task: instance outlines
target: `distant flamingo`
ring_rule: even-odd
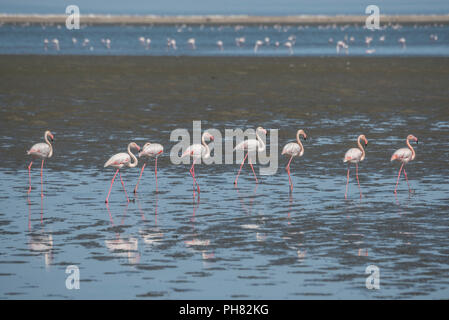
[[[192,50],[196,50],[196,43],[195,38],[189,38],[187,42],[190,47]]]
[[[155,158],[155,170],[156,188],[156,192],[157,190],[157,159],[163,152],[163,146],[160,144],[155,143],[151,143],[147,142],[143,147],[142,150],[139,154],[139,159],[140,157],[151,158]],[[138,186],[143,173],[144,169],[146,165],[146,161],[145,161],[142,167],[142,169],[136,186],[133,193],[137,193]]]
[[[134,154],[131,152],[131,148],[136,149],[140,152],[140,147],[136,143],[132,142],[128,145],[127,153],[119,153],[114,155],[105,163],[104,167],[113,166],[111,167],[118,168],[114,175],[111,181],[111,185],[105,202],[108,203],[108,201],[114,181],[118,172],[119,174],[122,185],[128,202],[130,202],[126,191],[125,186],[120,173],[119,170],[126,165],[131,168],[136,167],[138,163],[138,161]]]
[[[303,156],[304,152],[304,149],[302,144],[300,140],[300,135],[304,136],[304,140],[307,140],[307,136],[304,130],[298,130],[296,136],[296,143],[294,142],[289,143],[284,146],[282,153],[282,155],[286,155],[290,156],[290,159],[286,168],[289,178],[290,188],[291,192],[293,190],[293,186],[290,175],[290,164],[294,156],[295,157],[299,157]]]
[[[43,196],[43,170],[44,160],[52,157],[53,153],[53,149],[51,144],[48,139],[49,137],[52,143],[54,140],[53,134],[47,130],[44,134],[45,143],[39,143],[35,144],[27,151],[27,155],[31,155],[34,159],[42,159],[41,168],[41,198],[45,197]],[[31,174],[30,172],[33,161],[31,161],[28,167],[29,177],[29,184],[28,195],[31,191]]]
[[[349,48],[347,44],[343,41],[338,41],[336,47],[336,51],[338,55],[341,49],[345,49],[346,54],[348,54],[348,48]]]
[[[223,51],[224,47],[223,49],[223,41],[219,40],[216,42],[216,43],[218,47],[220,50],[221,51]]]
[[[254,153],[257,151],[264,151],[266,146],[265,145],[264,141],[262,140],[258,134],[258,132],[263,132],[266,136],[267,132],[263,127],[258,127],[256,130],[256,139],[248,139],[238,144],[234,149],[234,151],[238,150],[242,150],[247,152],[242,162],[234,183],[237,187],[238,178],[244,163],[247,157],[249,152]],[[258,180],[256,175],[250,158],[248,160],[254,175],[256,183],[258,183]]]
[[[255,43],[254,50],[255,53],[257,53],[259,47],[263,45],[263,42],[261,40],[257,40]]]
[[[396,185],[394,192],[396,195],[400,176],[403,168],[404,173],[410,193],[412,192],[409,184],[407,175],[404,166],[410,161],[414,160],[416,156],[416,154],[414,150],[410,144],[409,140],[414,140],[417,144],[419,139],[412,135],[408,135],[406,141],[408,148],[402,148],[395,151],[391,158],[391,161],[397,160],[402,162],[402,164],[400,168]]]
[[[358,174],[358,163],[364,160],[365,158],[365,151],[359,141],[363,139],[365,143],[365,147],[367,146],[368,142],[368,141],[365,136],[366,135],[360,135],[357,140],[358,148],[352,148],[347,151],[344,158],[344,163],[348,162],[357,164],[356,165],[356,176],[359,189],[360,193],[360,198],[362,198],[362,194],[359,181]],[[347,199],[347,195],[349,179],[350,166],[348,163],[347,180],[345,196],[345,199]]]
[[[401,45],[404,50],[406,47],[406,39],[403,37],[401,37],[398,41]]]
[[[293,46],[292,42],[288,41],[284,43],[284,46],[288,48],[290,56],[291,55],[293,54]]]
[[[206,144],[206,140],[210,141],[214,141],[214,137],[208,132],[204,132],[201,140],[203,144],[196,144],[190,145],[182,155],[181,157],[189,156],[193,159],[193,163],[191,168],[189,171],[192,176],[193,180],[193,184],[194,188],[197,187],[198,195],[200,194],[200,189],[195,177],[194,165],[197,161],[202,159],[206,159],[210,157],[210,147]],[[194,193],[195,196],[195,190]]]

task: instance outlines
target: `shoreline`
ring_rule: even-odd
[[[181,16],[141,15],[112,15],[80,14],[80,23],[90,25],[111,25],[115,24],[146,25],[165,25],[188,24],[230,25],[267,24],[271,25],[278,24],[294,24],[298,25],[319,24],[364,24],[368,15],[337,15],[333,16],[329,15],[305,15],[283,16],[261,16],[239,15],[215,15]],[[0,14],[0,24],[20,24],[24,23],[35,24],[65,24],[68,15],[20,14]],[[380,21],[381,25],[390,24],[421,24],[438,23],[449,24],[449,14],[444,15],[380,15]]]

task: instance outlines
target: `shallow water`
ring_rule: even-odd
[[[282,59],[101,57],[0,56],[2,75],[0,102],[1,195],[0,226],[0,297],[5,298],[252,298],[294,299],[302,298],[449,298],[448,268],[449,193],[447,160],[449,124],[448,97],[449,59],[286,58]],[[294,190],[290,196],[285,168],[288,159],[281,157],[277,175],[262,176],[256,189],[250,168],[244,167],[237,190],[232,184],[239,165],[200,165],[195,168],[202,191],[200,201],[193,201],[189,165],[171,165],[168,155],[174,143],[169,140],[170,132],[178,127],[192,130],[192,120],[202,120],[202,129],[253,128],[260,125],[268,129],[279,129],[279,147],[293,140],[297,129],[304,128],[308,134],[304,157],[293,160],[291,168]],[[147,141],[161,142],[167,151],[158,161],[159,193],[155,193],[153,162],[147,166],[135,200],[127,205],[119,181],[115,183],[108,207],[104,202],[113,170],[102,166],[110,155],[124,151],[130,140],[142,145]],[[24,153],[33,143],[41,141],[45,129],[51,129],[55,136],[55,154],[44,167],[45,198],[40,200],[39,163],[33,164],[31,196],[26,198],[28,157]],[[342,161],[345,150],[354,146],[359,133],[364,133],[369,141],[366,160],[360,165],[360,181],[364,197],[360,200],[352,168],[348,201],[344,199],[346,168]],[[409,195],[405,181],[401,180],[397,197],[392,194],[399,166],[388,161],[395,149],[405,146],[405,138],[410,132],[418,137],[417,158],[406,167],[414,194]],[[81,290],[66,290],[66,270],[70,264],[80,267]],[[380,269],[380,290],[366,290],[366,266],[374,264]],[[125,169],[122,176],[131,195],[140,169]]]
[[[351,56],[371,55],[378,56],[449,56],[449,25],[439,24],[382,25],[382,29],[374,31],[368,30],[361,25],[284,25],[232,26],[228,25],[218,26],[199,25],[137,26],[133,25],[125,26],[118,25],[104,26],[84,26],[79,30],[67,30],[64,25],[16,25],[6,24],[0,27],[0,54],[35,54],[58,55],[133,55],[156,56],[321,56],[337,56],[336,45],[339,40],[346,42],[349,46],[347,54]],[[151,44],[148,48],[139,42],[140,37],[151,38]],[[176,50],[167,48],[167,38],[176,40]],[[236,47],[236,38],[245,37],[245,44]],[[190,47],[187,42],[191,38],[195,38],[195,51]],[[255,51],[255,46],[257,39],[265,43]],[[59,40],[59,51],[52,43],[53,38]],[[406,47],[402,46],[398,41],[403,36],[406,40]],[[288,41],[294,44],[291,51],[284,45]],[[110,49],[101,40],[110,39]],[[372,37],[372,41],[368,46],[365,42],[366,37]],[[223,51],[216,45],[219,40],[223,42]],[[44,39],[48,39],[49,43],[47,47],[44,46]],[[345,50],[341,49],[340,55],[346,55]],[[89,39],[88,44],[83,44],[84,39]],[[72,38],[76,39],[76,43],[72,43]],[[436,34],[437,39],[430,38]],[[270,39],[266,43],[265,38]]]

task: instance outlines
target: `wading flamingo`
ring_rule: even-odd
[[[234,149],[234,151],[241,150],[245,150],[246,154],[242,162],[234,183],[237,187],[238,178],[244,163],[247,157],[249,152],[254,153],[257,151],[264,151],[266,146],[265,145],[264,141],[262,140],[258,134],[259,131],[264,133],[266,136],[267,132],[263,127],[258,127],[256,130],[256,139],[249,139],[242,142],[237,145]],[[256,183],[258,183],[258,180],[256,175],[250,158],[248,160],[254,175]]]
[[[144,157],[147,159],[151,158],[155,158],[155,171],[156,187],[156,191],[158,190],[157,185],[157,159],[163,152],[163,146],[160,144],[155,143],[151,143],[147,142],[143,147],[142,150],[139,154],[139,158]],[[133,193],[137,193],[138,186],[143,173],[144,169],[146,165],[146,160],[145,160],[136,186]]]
[[[365,143],[365,147],[367,146],[368,142],[368,141],[365,136],[366,135],[360,135],[357,140],[358,148],[352,148],[347,151],[344,158],[344,163],[348,162],[347,179],[346,190],[345,195],[345,199],[347,199],[348,185],[349,180],[350,164],[348,163],[355,163],[356,167],[356,176],[359,189],[360,193],[360,198],[362,198],[362,194],[359,181],[358,174],[358,163],[364,160],[365,158],[365,151],[360,142],[363,139]]]
[[[399,171],[396,186],[394,192],[396,195],[399,181],[402,169],[403,169],[404,173],[410,193],[412,192],[409,184],[407,175],[404,166],[410,161],[414,160],[416,156],[416,154],[409,141],[412,140],[416,141],[417,144],[419,139],[412,135],[408,135],[406,141],[408,148],[402,148],[395,151],[391,158],[391,161],[397,160],[402,162],[402,164]]]
[[[282,155],[286,155],[290,156],[290,159],[286,168],[289,178],[290,188],[291,192],[293,189],[293,185],[291,180],[290,171],[290,164],[294,156],[295,157],[299,157],[303,156],[304,152],[304,149],[302,144],[300,140],[300,135],[304,136],[304,140],[307,140],[307,136],[304,130],[298,130],[296,134],[296,141],[298,142],[291,142],[285,145],[282,152]]]
[[[125,186],[120,173],[119,170],[126,165],[131,168],[136,167],[138,163],[138,161],[134,154],[131,152],[131,148],[136,149],[140,152],[140,148],[135,142],[131,142],[128,146],[127,153],[119,153],[114,155],[105,163],[104,167],[113,166],[111,167],[118,168],[114,175],[111,181],[111,185],[105,202],[106,203],[110,202],[108,200],[110,195],[113,184],[118,172],[128,202],[130,202],[126,191]]]
[[[31,155],[35,159],[42,159],[41,166],[41,198],[44,198],[43,191],[43,170],[44,160],[52,157],[53,153],[53,149],[51,144],[48,139],[49,137],[52,143],[54,140],[53,134],[47,130],[44,134],[45,143],[39,143],[35,144],[27,151],[27,155]],[[31,174],[30,172],[33,161],[31,161],[28,167],[29,179],[29,184],[28,195],[31,191]]]
[[[210,157],[210,149],[205,140],[210,141],[214,141],[214,137],[208,132],[204,132],[201,140],[203,144],[196,144],[190,145],[182,155],[182,158],[188,155],[193,159],[193,163],[191,168],[189,171],[192,176],[193,180],[193,191],[195,197],[195,185],[196,185],[199,197],[200,189],[195,177],[194,165],[197,161],[202,159],[206,159]]]

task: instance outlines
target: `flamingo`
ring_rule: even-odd
[[[411,134],[407,136],[406,143],[408,147],[409,148],[402,148],[395,151],[391,158],[391,161],[397,160],[402,162],[402,164],[400,168],[396,185],[394,192],[396,195],[400,176],[401,174],[402,168],[409,188],[409,193],[413,192],[411,191],[404,165],[405,166],[409,161],[415,160],[416,154],[413,148],[410,144],[409,140],[414,140],[418,145],[418,138],[417,138]]]
[[[365,147],[367,146],[368,142],[368,141],[365,136],[366,135],[360,135],[357,140],[358,148],[353,148],[349,149],[346,153],[343,161],[344,163],[348,162],[357,164],[356,165],[356,176],[359,189],[360,193],[360,198],[362,198],[362,194],[359,181],[358,174],[358,163],[364,160],[365,158],[365,151],[359,141],[363,139],[365,143]],[[348,163],[347,180],[345,198],[347,200],[347,196],[349,177],[350,166]]]
[[[196,44],[195,38],[189,38],[187,42],[190,47],[192,50],[196,50],[196,46],[195,42]]]
[[[234,183],[237,187],[238,178],[244,163],[247,157],[249,152],[264,151],[266,146],[265,145],[264,141],[262,140],[258,134],[258,132],[263,132],[266,136],[267,132],[263,127],[258,127],[256,130],[256,139],[249,139],[242,142],[237,145],[234,149],[234,151],[238,150],[242,150],[246,151],[246,154],[242,162]],[[256,183],[258,183],[258,180],[253,168],[250,157],[248,160],[254,175]]]
[[[290,56],[291,55],[293,54],[293,47],[292,49],[293,45],[292,42],[288,41],[284,43],[284,46],[288,48]]]
[[[220,50],[221,51],[223,51],[223,41],[219,40],[216,42],[216,43],[218,47]]]
[[[108,203],[108,201],[114,181],[119,170],[126,165],[131,168],[136,167],[138,163],[138,161],[134,154],[131,152],[131,148],[136,149],[140,152],[140,148],[134,141],[128,144],[127,153],[119,153],[114,155],[105,163],[104,167],[113,166],[111,167],[118,168],[114,175],[111,181],[111,184],[105,203]],[[129,199],[126,191],[125,186],[120,173],[119,175],[128,203]]]
[[[349,48],[347,44],[343,41],[338,41],[336,47],[336,51],[338,55],[341,49],[345,49],[346,54],[348,54],[348,48]]]
[[[285,145],[281,154],[284,155],[284,154],[290,156],[290,159],[286,168],[289,178],[290,188],[291,192],[293,190],[293,186],[290,175],[290,164],[294,156],[295,157],[299,157],[303,156],[304,152],[304,149],[302,144],[300,140],[300,135],[304,136],[304,140],[307,140],[307,136],[304,130],[298,130],[296,134],[296,144],[295,142],[291,142]]]
[[[45,197],[44,196],[43,191],[43,167],[45,159],[51,158],[53,154],[53,149],[51,144],[48,139],[49,137],[51,142],[55,141],[54,140],[54,136],[48,129],[44,134],[45,143],[39,143],[35,144],[27,151],[27,155],[31,155],[33,159],[34,158],[38,159],[42,159],[41,166],[41,198]],[[29,188],[27,192],[29,194],[31,191],[31,174],[30,172],[33,161],[31,161],[28,167],[29,179]]]
[[[406,47],[406,39],[404,37],[400,37],[402,38],[398,39],[398,41],[401,45],[404,50]]]
[[[201,140],[203,144],[196,144],[190,145],[182,155],[181,158],[182,158],[188,155],[193,159],[193,163],[191,168],[189,171],[193,179],[193,183],[194,189],[196,184],[198,195],[200,194],[200,189],[198,184],[195,178],[194,166],[197,160],[201,160],[201,158],[206,159],[210,157],[210,147],[206,144],[206,140],[210,141],[214,141],[214,137],[208,132],[204,132]],[[195,194],[195,189],[194,190],[194,196]]]
[[[156,187],[156,192],[157,190],[157,159],[163,152],[163,146],[160,144],[155,143],[151,143],[147,142],[143,147],[142,150],[139,154],[139,159],[140,157],[151,158],[155,158],[155,167]],[[133,193],[137,193],[138,186],[145,167],[146,165],[146,161],[145,161],[142,167],[142,169],[136,186]]]
[[[257,40],[255,43],[254,50],[255,54],[257,52],[259,47],[263,45],[263,42],[261,40]]]

